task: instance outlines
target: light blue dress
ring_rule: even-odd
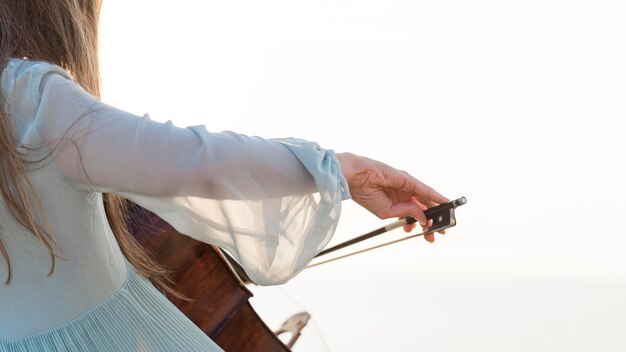
[[[53,156],[29,165],[29,176],[42,204],[49,228],[65,261],[57,260],[54,274],[48,277],[51,261],[49,253],[39,241],[11,216],[4,200],[0,198],[0,239],[6,248],[13,268],[13,279],[9,285],[2,285],[9,271],[0,258],[0,351],[221,351],[219,347],[189,320],[125,259],[109,226],[103,204],[102,192],[118,194],[156,213],[182,234],[226,249],[243,267],[252,280],[261,285],[272,285],[286,282],[300,271],[330,241],[340,217],[341,201],[351,197],[334,152],[311,142],[293,138],[266,139],[227,132],[211,133],[202,125],[179,128],[170,121],[161,123],[111,107],[91,97],[61,67],[44,62],[13,58],[9,60],[1,78],[2,106],[10,123],[17,149],[27,160],[36,161],[54,150]],[[59,141],[58,147],[33,151],[27,148]],[[45,228],[40,218],[34,219]]]

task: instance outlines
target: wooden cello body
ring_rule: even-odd
[[[247,300],[253,295],[245,286],[244,282],[219,248],[193,239],[178,232],[154,213],[131,202],[131,229],[136,240],[161,264],[172,271],[170,277],[174,282],[173,289],[194,300],[190,302],[167,296],[180,310],[225,351],[274,351],[281,352],[290,350],[261,319]]]

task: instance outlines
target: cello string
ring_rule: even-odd
[[[309,320],[306,326],[311,326],[314,332],[313,335],[304,333],[300,336],[300,339],[304,338],[308,341],[312,341],[314,345],[315,350],[318,351],[318,347],[321,345],[321,349],[319,351],[327,352],[329,351],[328,346],[321,333],[317,325],[315,320],[311,314]],[[288,301],[291,305],[295,307],[300,311],[306,311],[302,305],[294,298],[290,295],[282,288],[277,286],[274,293],[278,296],[280,293],[283,302]]]
[[[305,328],[292,349],[294,351],[300,350],[299,346],[306,348],[307,346],[311,348],[315,351],[328,352],[329,350],[325,340],[323,338],[314,318],[311,316]],[[300,312],[306,312],[303,306],[282,288],[277,286],[267,287],[262,288],[262,293],[272,295],[272,300],[284,308],[291,314],[294,314]],[[306,327],[310,327],[307,330]]]
[[[387,242],[382,244],[369,247],[362,250],[357,251],[353,252],[334,258],[309,265],[305,269],[313,267],[331,262],[348,257],[383,247],[396,243],[424,235],[424,232],[416,234],[410,235],[400,239]]]

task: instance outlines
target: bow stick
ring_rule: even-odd
[[[466,197],[461,198],[429,208],[424,211],[426,218],[433,221],[432,225],[420,233],[415,234],[396,240],[338,257],[309,265],[308,268],[340,259],[371,250],[409,239],[429,233],[439,231],[456,225],[454,209],[467,203]],[[387,232],[407,224],[412,224],[418,221],[412,217],[405,217],[395,222],[365,234],[339,244],[319,252],[315,257],[316,258],[323,256],[327,254],[363,241],[376,236]]]

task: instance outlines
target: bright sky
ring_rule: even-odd
[[[210,132],[228,130],[270,138],[292,136],[317,141],[322,147],[364,155],[406,170],[450,198],[467,197],[469,203],[457,210],[458,225],[430,244],[420,238],[305,271],[282,287],[258,287],[252,302],[272,328],[302,308],[314,317],[294,351],[394,351],[625,351],[626,295],[626,235],[620,223],[626,197],[624,157],[626,146],[626,60],[624,3],[620,1],[458,1],[340,0],[304,1],[192,1],[104,0],[101,19],[101,69],[105,103],[160,121],[172,120],[178,126],[205,124]],[[344,240],[387,224],[347,200],[333,243]],[[404,233],[398,229],[387,238],[397,238]]]

